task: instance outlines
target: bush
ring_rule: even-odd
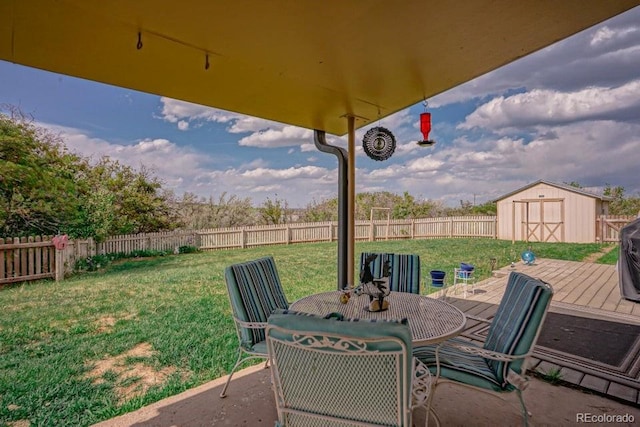
[[[180,246],[178,249],[178,253],[183,254],[194,253],[199,252],[199,249],[195,246],[191,246],[183,245],[185,246]]]
[[[143,258],[163,256],[169,255],[173,251],[145,250],[135,250],[127,254],[123,252],[105,254],[101,254],[77,260],[74,267],[74,272],[91,271],[95,271],[108,266],[114,261],[129,258]]]

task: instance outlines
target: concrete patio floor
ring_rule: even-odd
[[[568,364],[561,360],[546,357],[538,351],[534,360],[534,369],[539,372],[559,367],[570,385],[553,385],[534,377],[523,396],[531,414],[529,426],[568,426],[589,423],[597,425],[640,425],[640,397],[636,378],[622,380],[616,372],[594,369],[592,365]],[[144,426],[179,426],[186,427],[209,426],[273,426],[277,417],[269,370],[260,364],[235,373],[226,398],[219,398],[226,376],[127,414],[99,423],[98,427]],[[550,282],[556,291],[550,311],[632,323],[640,323],[640,305],[621,299],[617,289],[617,273],[614,266],[551,260],[537,260],[534,266],[517,265],[515,269]],[[445,385],[438,388],[433,405],[443,426],[500,426],[523,425],[516,394],[507,394],[504,401],[497,397],[458,386]],[[493,277],[476,284],[477,292],[464,298],[454,289],[447,289],[447,296],[434,294],[447,299],[464,311],[477,316],[490,318],[503,293],[510,266],[497,271]],[[414,416],[414,425],[424,425],[424,414],[419,410]]]
[[[261,364],[243,370],[237,373],[231,383],[228,396],[223,399],[218,396],[227,377],[220,378],[175,396],[160,401],[136,411],[99,423],[97,427],[118,427],[129,426],[150,427],[179,426],[183,427],[216,426],[273,426],[277,418],[274,398],[270,380],[270,371]],[[640,420],[640,408],[628,405],[597,395],[566,387],[553,385],[532,377],[530,386],[524,393],[525,401],[532,415],[529,419],[530,426],[568,426],[582,424],[579,417],[595,419],[599,417],[625,417],[630,422],[596,423],[624,426],[635,426]],[[512,426],[523,425],[515,393],[506,395],[507,404],[498,397],[476,392],[464,387],[445,385],[438,388],[433,405],[443,426]],[[424,425],[424,412],[419,410],[414,415],[414,426]]]

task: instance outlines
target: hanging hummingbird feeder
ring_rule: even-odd
[[[420,114],[420,127],[423,137],[424,138],[416,143],[420,146],[424,146],[428,147],[433,145],[437,142],[434,140],[429,140],[429,134],[431,130],[431,113],[426,111],[428,103],[425,99],[424,103],[425,111]]]

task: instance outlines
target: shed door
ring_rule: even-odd
[[[521,204],[520,214],[521,224],[521,231],[520,235],[527,241],[540,242],[564,242],[565,238],[564,227],[564,199],[541,199],[537,200],[521,200],[515,202]]]

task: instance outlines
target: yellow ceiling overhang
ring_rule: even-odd
[[[640,4],[640,0],[474,0],[470,1],[390,0],[241,0],[229,1],[189,0],[1,0],[0,5],[0,59],[32,67],[165,96],[339,135],[347,132],[346,114],[358,117],[358,127],[447,90],[616,15]],[[142,48],[136,48],[140,32]],[[204,67],[208,54],[209,68]]]

